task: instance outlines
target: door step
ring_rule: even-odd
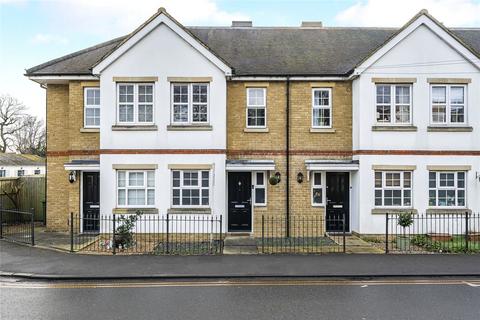
[[[224,247],[223,254],[258,254],[258,250],[255,238],[249,236],[227,235],[224,241]]]

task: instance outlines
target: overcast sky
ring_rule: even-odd
[[[320,20],[327,26],[388,26],[399,27],[408,21],[415,13],[424,8],[448,26],[480,27],[480,0],[339,0],[335,1],[319,0],[302,0],[298,1],[276,0],[254,1],[250,0],[131,0],[0,0],[0,94],[10,94],[23,101],[31,113],[44,118],[45,112],[45,92],[39,86],[23,76],[25,69],[86,47],[129,33],[154,13],[161,5],[180,22],[185,25],[230,25],[232,20],[252,20],[255,26],[298,26],[302,20]]]

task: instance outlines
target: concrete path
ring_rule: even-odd
[[[0,271],[2,275],[21,276],[32,278],[59,279],[100,279],[139,278],[176,278],[199,277],[221,278],[238,277],[415,277],[438,276],[469,276],[480,277],[480,255],[391,255],[369,254],[285,255],[234,255],[212,256],[107,256],[72,254],[19,245],[0,240]]]

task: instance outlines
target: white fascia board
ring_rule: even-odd
[[[154,19],[135,34],[98,64],[93,69],[93,74],[98,75],[137,43],[161,24],[163,23],[203,55],[221,70],[225,73],[226,77],[232,75],[232,69],[202,44],[165,15],[166,14],[160,14]]]
[[[424,25],[428,28],[471,63],[479,69],[480,69],[480,60],[472,52],[456,39],[433,21],[429,17],[422,15],[393,38],[391,39],[382,47],[358,66],[355,69],[351,76],[351,78],[358,76],[362,73],[393,48],[409,35],[422,25]]]
[[[344,81],[349,79],[349,77],[330,77],[310,76],[296,76],[288,77],[284,76],[280,77],[272,76],[273,77],[261,76],[232,76],[230,80],[233,81],[286,81],[287,79],[291,81]]]
[[[270,164],[261,164],[257,165],[253,164],[243,165],[234,164],[236,165],[231,164],[227,164],[226,167],[226,171],[234,171],[232,172],[238,171],[236,172],[245,171],[273,171],[275,170],[275,166],[274,164],[268,165]]]
[[[55,84],[68,83],[68,81],[78,80],[83,81],[97,81],[100,79],[96,76],[90,75],[77,75],[79,76],[73,75],[62,75],[56,76],[47,75],[43,76],[28,76],[29,79],[40,84],[48,84],[50,83]]]
[[[335,172],[354,171],[358,171],[360,166],[356,165],[347,165],[339,166],[331,165],[311,164],[307,164],[306,166],[306,170],[309,171],[326,171]]]
[[[100,171],[100,165],[98,164],[64,164],[64,169],[67,171]]]

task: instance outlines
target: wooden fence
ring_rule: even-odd
[[[45,222],[45,175],[36,175],[34,176],[14,177],[0,178],[0,207],[7,209],[11,209],[25,211],[29,211],[33,208],[35,213],[34,220]]]

